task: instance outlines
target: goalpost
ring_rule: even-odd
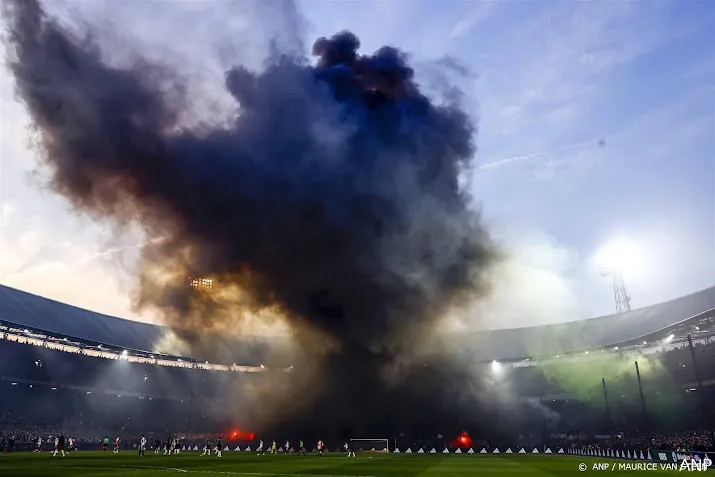
[[[356,452],[364,451],[369,452],[389,452],[389,439],[350,439],[350,443],[354,448]]]

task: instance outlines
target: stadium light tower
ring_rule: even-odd
[[[601,276],[612,276],[615,303],[617,313],[624,313],[631,310],[630,302],[631,298],[627,292],[623,278],[623,273],[624,268],[628,268],[628,264],[632,264],[635,255],[633,248],[624,242],[615,242],[605,246],[597,255],[597,261]]]

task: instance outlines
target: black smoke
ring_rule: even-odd
[[[139,223],[153,241],[142,250],[136,306],[160,308],[168,324],[194,337],[203,331],[242,326],[248,313],[262,321],[277,316],[295,331],[308,357],[322,340],[330,344],[327,365],[320,365],[320,401],[339,399],[331,419],[346,419],[347,409],[370,408],[359,414],[380,415],[380,399],[411,399],[427,410],[439,385],[427,391],[409,377],[415,358],[443,316],[488,292],[488,270],[498,255],[459,181],[460,174],[470,169],[475,152],[475,124],[454,97],[439,103],[422,93],[404,53],[388,45],[369,55],[359,53],[360,41],[349,31],[315,41],[312,52],[317,60],[274,51],[259,72],[238,64],[225,73],[225,86],[235,102],[235,116],[227,126],[183,126],[188,100],[182,77],[168,68],[137,59],[131,67],[110,66],[90,33],[80,37],[64,28],[33,0],[6,2],[8,65],[39,136],[39,157],[51,173],[51,187],[68,199],[76,211],[117,224]],[[215,289],[206,294],[188,287],[188,277],[212,277]],[[354,427],[360,416],[343,421]]]

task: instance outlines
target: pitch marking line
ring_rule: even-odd
[[[87,470],[95,469],[100,470],[122,471],[137,470],[150,470],[166,472],[174,472],[200,474],[242,475],[245,476],[261,476],[284,477],[294,477],[298,476],[303,477],[375,477],[370,475],[351,475],[329,474],[307,474],[303,473],[297,474],[280,473],[252,472],[219,471],[199,470],[191,470],[176,468],[153,466],[134,466],[100,467],[88,466],[84,467],[78,466],[63,466],[63,468],[69,468]]]
[[[155,466],[127,466],[117,465],[119,466],[109,468],[105,467],[81,466],[62,466],[67,468],[87,470],[95,469],[102,470],[119,471],[142,470],[151,470],[169,472],[175,472],[188,473],[189,471],[184,469],[176,468],[165,467]]]

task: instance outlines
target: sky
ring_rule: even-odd
[[[632,246],[623,275],[634,309],[668,300],[715,285],[715,42],[715,3],[706,0],[598,1],[538,1],[298,0],[304,44],[347,28],[359,35],[366,53],[388,43],[409,52],[420,83],[436,92],[446,76],[463,90],[465,107],[478,121],[476,169],[465,182],[495,239],[509,252],[509,259],[493,273],[494,293],[451,324],[458,328],[529,326],[609,314],[615,311],[611,280],[599,275],[596,256],[611,241],[626,241]],[[138,230],[116,230],[73,213],[66,202],[43,186],[46,176],[35,161],[29,118],[14,96],[10,75],[0,73],[0,283],[107,314],[156,323],[159,317],[133,310],[131,270],[143,238]],[[282,35],[289,26],[284,2],[269,3],[189,0],[178,2],[146,0],[99,2],[62,0],[51,4],[51,11],[75,26],[83,21],[99,28],[100,42],[117,56],[128,46],[181,69],[190,76],[198,97],[210,97],[236,56],[243,63],[259,65],[271,38]],[[214,102],[198,102],[197,114],[211,114]],[[455,75],[454,62],[466,68],[469,74]]]

